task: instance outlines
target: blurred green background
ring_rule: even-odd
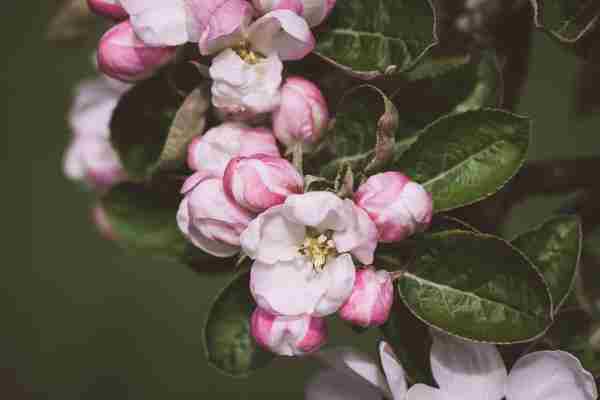
[[[222,376],[207,365],[201,346],[200,332],[208,303],[226,279],[201,277],[184,267],[125,254],[113,245],[100,239],[90,221],[88,195],[62,177],[62,155],[69,136],[65,116],[74,84],[83,77],[93,73],[90,61],[91,49],[58,48],[44,42],[44,32],[53,2],[18,1],[9,5],[2,24],[4,45],[1,76],[5,133],[2,149],[3,174],[2,198],[8,213],[4,219],[1,287],[0,398],[21,399],[141,399],[196,398],[243,399],[264,395],[268,398],[302,399],[302,387],[317,365],[308,361],[279,361],[247,380],[236,380]],[[534,117],[535,133],[531,157],[538,159],[600,154],[600,115],[580,121],[572,116],[571,105],[576,60],[562,51],[545,37],[536,35],[529,80],[518,112]],[[505,231],[511,234],[539,221],[556,206],[557,199],[537,199],[518,209]],[[357,342],[349,335],[333,334],[335,344]],[[375,333],[359,338],[364,347],[374,347]],[[28,186],[25,173],[31,173]]]

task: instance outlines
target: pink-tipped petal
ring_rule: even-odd
[[[128,18],[128,14],[124,8],[120,5],[118,0],[87,0],[89,8],[96,14],[116,21],[120,21]]]
[[[277,205],[282,204],[289,195],[301,193],[303,189],[303,179],[293,165],[283,158],[259,154],[251,157],[240,157],[232,159],[229,163],[224,176],[224,185],[226,194],[240,206],[258,213]]]
[[[303,58],[313,50],[315,45],[315,39],[308,25],[305,20],[292,11],[288,10],[277,10],[269,13],[260,18],[253,24],[249,27],[248,39],[253,49],[263,54],[268,55],[275,53],[283,60],[298,60]]]
[[[289,77],[283,85],[281,91],[281,102],[279,107],[273,114],[273,126],[274,132],[279,141],[289,147],[301,143],[309,148],[320,140],[329,123],[329,113],[327,104],[319,88],[311,82],[303,78],[297,77]]]
[[[433,211],[433,205],[431,197],[424,188],[399,172],[387,172],[371,176],[357,191],[354,198],[356,204],[367,212],[377,227],[379,234],[379,241],[388,243],[400,241],[418,232],[425,230],[429,225]]]
[[[205,28],[200,35],[199,40],[200,53],[204,55],[211,55],[227,48],[236,46],[244,39],[243,32],[247,30],[254,14],[254,10],[249,2],[243,0],[218,0],[203,10],[203,14],[207,15]]]
[[[196,137],[188,147],[188,166],[193,170],[215,177],[222,178],[229,161],[236,157],[248,157],[258,154],[262,154],[277,157],[281,156],[272,132],[268,129],[251,127],[241,123],[228,122],[208,130],[204,135]]]
[[[190,40],[188,30],[188,16],[185,7],[185,0],[120,0],[120,3],[130,16],[130,21],[137,35],[145,45],[155,47],[175,46],[183,44]]]
[[[296,356],[308,354],[317,350],[325,343],[327,336],[327,330],[325,322],[323,319],[306,316],[302,316],[294,318],[287,317],[275,316],[258,307],[254,312],[251,318],[251,332],[257,343],[262,347],[277,354],[287,356]]]
[[[393,301],[393,286],[390,274],[384,270],[375,271],[373,267],[367,267],[357,270],[354,287],[350,297],[339,311],[340,318],[362,327],[380,326],[387,321]]]
[[[176,50],[174,47],[150,47],[140,41],[134,32],[131,24],[128,20],[114,27],[104,34],[100,41],[97,54],[99,68],[102,72],[111,77],[126,82],[133,82],[148,78],[159,68],[169,62],[174,58]]]

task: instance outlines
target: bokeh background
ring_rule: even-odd
[[[150,260],[126,254],[112,244],[101,240],[90,221],[89,195],[62,177],[62,157],[69,135],[65,117],[74,83],[93,72],[90,63],[91,49],[59,48],[44,41],[45,29],[53,2],[14,1],[6,5],[1,26],[3,44],[0,77],[2,88],[4,135],[1,149],[3,178],[1,190],[4,208],[0,265],[0,399],[133,399],[202,398],[231,399],[270,398],[302,399],[302,387],[317,365],[309,361],[279,361],[247,380],[237,380],[222,376],[208,366],[202,350],[200,333],[209,301],[225,282],[225,278],[202,277],[180,265]],[[571,107],[576,67],[575,58],[565,53],[546,37],[536,34],[529,78],[518,111],[534,118],[534,139],[530,157],[536,159],[600,154],[600,115],[584,119],[575,118]],[[510,235],[538,222],[556,207],[560,198],[538,198],[517,209],[505,232]],[[376,336],[373,332],[359,338],[340,334],[347,328],[336,326],[335,344],[359,344],[367,349],[374,347]]]

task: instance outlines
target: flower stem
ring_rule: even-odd
[[[301,175],[303,176],[304,175],[303,170],[303,144],[301,143],[296,143],[293,148],[293,152],[292,156],[293,164]]]

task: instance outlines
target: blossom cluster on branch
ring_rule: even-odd
[[[73,136],[64,158],[65,174],[98,194],[92,216],[102,235],[126,248],[186,264],[201,274],[230,273],[233,277],[211,304],[202,333],[207,361],[228,375],[245,376],[277,356],[326,355],[320,352],[328,338],[327,321],[337,317],[360,331],[377,327],[387,341],[380,349],[385,380],[370,366],[368,379],[380,389],[377,394],[396,399],[452,399],[472,385],[474,398],[535,399],[565,381],[557,399],[595,400],[597,394],[587,370],[600,377],[596,317],[592,306],[572,295],[579,273],[583,237],[582,223],[570,206],[510,241],[493,233],[512,204],[531,194],[529,178],[548,179],[548,168],[525,164],[533,130],[530,119],[504,109],[506,54],[496,48],[461,48],[444,42],[442,25],[469,35],[496,34],[487,21],[494,15],[508,15],[526,6],[522,1],[511,2],[510,10],[496,2],[467,1],[465,5],[474,21],[466,21],[458,6],[452,22],[438,25],[438,7],[426,0],[344,0],[87,0],[90,10],[114,23],[98,41],[96,56],[99,77],[78,84],[69,118]],[[510,355],[526,353],[508,375],[494,344],[506,346],[505,358],[511,365]],[[565,187],[596,193],[587,180],[552,172],[570,182]],[[331,380],[325,379],[309,387],[319,399],[331,392]],[[540,8],[535,8],[534,22],[563,42],[567,33],[544,27]],[[594,25],[586,18],[573,20],[583,38]],[[564,334],[573,318],[582,329],[577,336]],[[557,381],[542,382],[539,373],[556,373]],[[522,382],[528,377],[535,381],[529,389]],[[479,40],[479,47],[498,43]],[[349,364],[338,359],[327,365]]]

